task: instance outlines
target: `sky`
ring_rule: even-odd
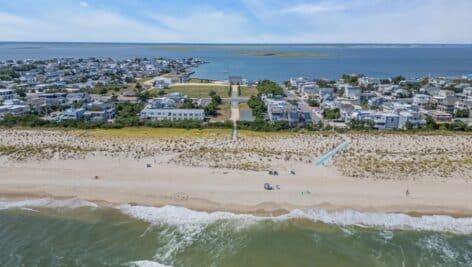
[[[0,0],[0,41],[53,41],[76,42],[170,42],[195,43],[468,43],[472,43],[472,0],[222,0],[37,0]]]

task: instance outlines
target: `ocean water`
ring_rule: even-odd
[[[457,76],[472,73],[472,45],[405,45],[397,44],[393,45],[365,44],[311,44],[287,45],[211,44],[129,44],[107,43],[30,43],[0,42],[0,60],[13,59],[43,59],[55,57],[109,57],[119,59],[137,57],[159,57],[172,58],[197,57],[209,62],[195,69],[195,77],[222,80],[228,79],[228,75],[240,75],[250,80],[270,79],[281,82],[295,76],[304,76],[312,78],[338,78],[345,73],[360,73],[375,77],[382,78],[400,75],[412,78],[431,75],[436,76]]]
[[[472,218],[456,218],[441,216],[412,217],[400,214],[362,213],[351,211],[332,213],[321,210],[294,211],[289,214],[276,217],[260,217],[222,212],[209,213],[194,211],[179,207],[166,206],[160,208],[124,205],[109,207],[99,207],[93,203],[77,200],[58,200],[40,199],[14,202],[8,201],[0,202],[0,266],[222,266],[230,267],[235,266],[363,266],[471,266],[472,258]]]

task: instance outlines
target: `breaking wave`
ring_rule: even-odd
[[[144,260],[140,261],[136,261],[130,262],[128,264],[129,267],[172,267],[172,266],[160,264],[160,263],[153,261]]]
[[[263,217],[246,214],[236,214],[229,212],[208,212],[191,210],[183,207],[169,206],[157,207],[126,205],[116,206],[121,212],[129,216],[154,224],[170,225],[174,226],[181,232],[197,234],[211,224],[220,221],[236,221],[236,227],[242,227],[260,221],[273,221],[293,219],[307,219],[312,221],[343,226],[371,227],[390,230],[413,230],[443,232],[448,232],[460,234],[472,234],[472,217],[459,218],[443,215],[428,215],[416,217],[398,213],[361,212],[352,210],[336,211],[332,212],[321,209],[294,210],[289,213],[275,217]],[[0,210],[11,209],[21,209],[31,211],[37,211],[30,208],[79,208],[84,207],[95,208],[99,206],[95,203],[79,199],[70,199],[58,200],[46,198],[15,201],[0,200]]]
[[[295,210],[287,214],[275,217],[261,217],[245,214],[236,214],[228,212],[211,212],[195,211],[185,208],[172,206],[154,207],[122,205],[117,207],[124,213],[135,218],[146,221],[153,224],[163,224],[172,225],[184,232],[196,234],[209,225],[217,221],[232,220],[237,220],[239,225],[246,225],[254,222],[268,220],[307,219],[318,222],[343,226],[348,226],[371,227],[392,230],[414,230],[444,232],[448,232],[460,234],[472,234],[472,217],[460,218],[456,218],[444,215],[432,215],[416,217],[398,213],[384,213],[362,212],[350,210],[331,212],[321,209]]]
[[[38,208],[78,208],[85,207],[96,208],[99,206],[92,202],[87,201],[79,199],[68,199],[60,200],[45,198],[39,199],[30,199],[15,201],[7,201],[0,200],[0,210],[9,209],[16,209],[14,208],[26,210],[35,211],[30,209],[35,207]]]

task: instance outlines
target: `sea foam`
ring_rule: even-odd
[[[228,212],[209,212],[195,211],[185,208],[172,206],[154,207],[122,205],[117,207],[124,213],[135,218],[146,221],[153,224],[163,224],[172,225],[185,232],[198,233],[208,225],[218,221],[231,220],[247,223],[268,220],[272,221],[293,219],[306,219],[318,222],[343,226],[350,226],[369,227],[392,230],[416,230],[427,231],[448,232],[462,234],[472,234],[472,217],[460,218],[456,218],[444,215],[432,215],[415,217],[399,213],[386,213],[360,212],[352,210],[348,210],[331,212],[321,209],[294,210],[287,214],[275,217],[261,217],[245,214],[236,214]]]
[[[66,199],[60,200],[45,198],[39,199],[30,199],[15,201],[4,200],[0,200],[0,210],[7,209],[14,209],[16,208],[25,210],[26,209],[35,207],[40,208],[79,208],[84,207],[97,208],[98,205],[92,202],[74,198],[72,199]]]
[[[136,261],[130,262],[129,261],[128,266],[133,267],[172,267],[172,266],[160,264],[160,263],[153,261],[143,260],[141,261]]]

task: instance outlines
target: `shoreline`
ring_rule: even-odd
[[[281,215],[296,209],[320,208],[327,211],[355,210],[361,212],[401,213],[415,215],[450,215],[454,217],[472,217],[472,148],[467,146],[472,140],[472,135],[442,135],[411,136],[390,134],[384,135],[319,133],[307,134],[254,135],[243,132],[237,142],[233,141],[228,131],[185,131],[165,129],[149,130],[72,131],[0,129],[0,198],[16,198],[20,197],[77,198],[97,203],[130,204],[158,207],[168,205],[179,206],[202,211],[224,211],[262,215]],[[350,146],[337,154],[326,166],[314,167],[315,161],[346,140],[351,140]],[[264,183],[270,183],[275,190],[269,191],[264,189]],[[268,171],[276,171],[279,175],[270,175]],[[411,194],[406,197],[406,189]]]
[[[117,160],[96,156],[83,159],[67,160],[54,160],[16,163],[12,166],[0,168],[3,177],[0,181],[0,197],[13,200],[42,198],[61,199],[77,198],[106,206],[125,204],[159,207],[168,205],[184,207],[192,210],[209,212],[224,211],[239,214],[251,214],[261,216],[276,216],[286,214],[296,209],[304,210],[318,208],[331,212],[350,210],[362,212],[387,213],[400,213],[416,217],[426,215],[446,215],[457,218],[464,217],[472,217],[472,183],[458,179],[446,182],[436,181],[387,181],[344,177],[328,166],[320,168],[297,166],[297,175],[291,176],[285,174],[274,178],[263,172],[258,172],[164,165],[149,168],[145,168],[146,160]],[[262,188],[265,181],[281,185],[281,190],[267,191]],[[405,187],[411,191],[410,197],[405,196]],[[100,179],[94,180],[94,173],[100,174]],[[304,195],[307,190],[311,193]]]

